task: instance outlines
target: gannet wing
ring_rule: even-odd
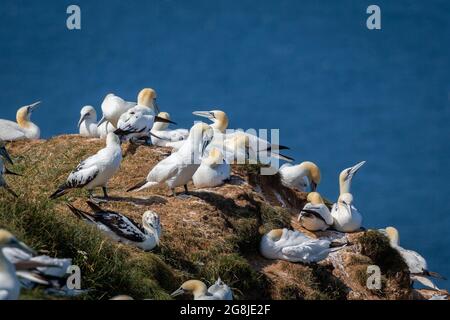
[[[135,242],[144,242],[146,238],[145,237],[142,227],[132,220],[118,213],[107,211],[109,212],[96,213],[94,217],[99,222],[103,224],[109,228],[113,232],[119,236],[128,240]]]
[[[427,265],[426,261],[421,255],[414,251],[401,248],[399,251],[409,268],[411,273],[414,274],[422,274],[426,269],[427,271]]]
[[[7,120],[0,119],[0,139],[4,140],[5,141],[13,141],[17,140],[24,139],[26,136],[24,132],[19,126],[17,123]]]
[[[153,124],[151,117],[140,112],[130,111],[124,115],[124,117],[119,120],[118,127],[115,133],[119,135],[126,135],[131,134],[140,133],[151,130],[151,127]]]
[[[411,280],[419,282],[423,285],[432,289],[436,290],[440,290],[431,280],[424,276],[418,275],[411,275]]]
[[[292,261],[301,261],[306,263],[317,262],[321,260],[325,259],[329,252],[329,248],[330,242],[326,240],[318,240],[314,239],[295,246],[290,246],[282,248],[282,253]]]
[[[175,153],[168,157],[164,159],[157,164],[150,172],[147,177],[147,181],[156,182],[162,182],[166,181],[175,176],[178,172],[178,167],[176,159],[177,155]]]

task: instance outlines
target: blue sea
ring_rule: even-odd
[[[190,113],[194,110],[223,109],[230,115],[230,128],[280,128],[281,143],[293,149],[287,153],[298,161],[311,160],[320,166],[324,178],[318,190],[331,200],[338,197],[338,175],[341,170],[364,160],[368,161],[353,180],[354,203],[364,216],[364,225],[370,229],[393,225],[399,229],[403,246],[421,252],[428,260],[429,268],[450,277],[450,211],[448,205],[450,197],[450,3],[446,1],[377,1],[223,0],[73,1],[2,0],[0,4],[0,118],[14,119],[17,107],[39,100],[44,101],[33,117],[46,138],[59,134],[76,132],[80,107],[92,103],[100,113],[101,100],[109,91],[134,101],[139,90],[145,86],[157,89],[159,106],[169,112],[180,127],[189,127],[196,118]],[[81,9],[81,30],[67,30],[67,6],[77,4]],[[367,30],[367,6],[377,4],[381,9],[381,30]],[[450,282],[437,282],[444,288],[450,288]]]

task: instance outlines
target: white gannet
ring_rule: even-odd
[[[152,143],[150,137],[152,135],[151,130],[155,122],[159,122],[177,124],[169,120],[156,116],[157,108],[155,104],[156,98],[156,92],[150,88],[146,88],[141,90],[138,96],[138,104],[121,115],[117,124],[115,133],[124,140],[128,140],[132,142],[143,139],[147,140],[148,143]]]
[[[334,204],[331,211],[331,215],[333,216],[334,222],[333,226],[337,231],[346,232],[354,232],[360,230],[362,223],[362,217],[358,210],[353,206],[353,196],[350,192],[351,182],[353,177],[360,168],[364,165],[365,161],[363,161],[354,166],[346,169],[341,172],[339,177],[340,189],[340,195],[337,203]]]
[[[12,141],[26,139],[40,139],[40,131],[39,127],[30,121],[31,116],[33,112],[38,106],[42,102],[38,101],[30,105],[22,107],[17,111],[16,118],[17,123],[12,121],[0,119],[0,139],[6,141]]]
[[[299,215],[298,220],[302,226],[306,229],[310,231],[323,231],[329,228],[333,223],[333,217],[332,217],[329,209],[328,209],[319,193],[315,192],[308,193],[307,200],[308,202],[301,211]]]
[[[383,230],[378,230],[385,234],[386,234],[390,241],[391,247],[398,251],[404,260],[408,267],[410,272],[410,276],[411,280],[419,282],[425,286],[435,290],[440,290],[428,277],[432,277],[443,280],[447,280],[443,276],[438,273],[434,272],[428,270],[427,260],[422,256],[418,253],[414,251],[405,249],[399,245],[399,233],[397,229],[393,227],[387,227]]]
[[[103,118],[99,121],[98,126],[102,125],[105,122],[110,122],[115,128],[121,115],[136,105],[136,103],[132,102],[128,102],[120,97],[110,93],[104,99],[102,103],[101,107],[103,114]]]
[[[22,285],[27,288],[33,288],[35,284],[39,284],[59,288],[65,285],[65,280],[68,276],[67,271],[68,267],[72,265],[72,259],[67,259],[53,258],[45,255],[37,256],[18,248],[3,248],[3,253],[8,260],[16,267],[16,273],[19,278]]]
[[[208,157],[205,157],[202,161],[200,167],[196,171],[192,178],[194,185],[198,188],[203,188],[214,187],[222,185],[227,180],[230,178],[231,168],[229,164],[224,162],[224,158],[220,150],[216,148],[212,148],[209,153]]]
[[[228,116],[224,111],[218,110],[213,110],[209,111],[194,111],[193,113],[194,115],[206,118],[213,122],[211,125],[215,131],[227,135],[221,139],[223,140],[231,138],[235,135],[240,135],[244,134],[248,136],[250,144],[253,150],[260,156],[262,152],[269,153],[272,157],[276,157],[286,161],[292,161],[293,159],[287,156],[279,155],[279,150],[288,149],[288,147],[280,145],[273,144],[252,134],[241,131],[231,132],[233,133],[227,133],[226,130],[228,128],[229,120]],[[217,138],[220,136],[215,133]]]
[[[80,119],[78,123],[79,130],[79,134],[82,136],[87,137],[99,137],[98,131],[97,128],[97,115],[96,111],[92,106],[88,105],[82,108],[80,112]]]
[[[69,175],[66,182],[59,187],[50,197],[50,199],[55,199],[65,194],[75,188],[86,188],[89,192],[92,199],[92,191],[98,187],[102,187],[105,199],[108,198],[107,191],[107,184],[114,174],[119,170],[122,159],[122,152],[119,138],[113,133],[109,133],[106,140],[106,147],[94,155],[81,162]]]
[[[311,238],[304,234],[298,231],[293,231],[286,229],[275,229],[263,236],[260,245],[260,251],[263,256],[268,259],[280,260],[284,260],[292,262],[296,262],[309,263],[318,262],[326,258],[330,252],[337,250],[341,248],[330,248],[331,244],[329,240]]]
[[[142,217],[142,225],[123,215],[114,211],[104,210],[92,202],[88,201],[87,203],[94,213],[92,214],[79,210],[72,205],[68,204],[69,209],[79,218],[97,226],[100,230],[104,232],[110,237],[116,241],[132,245],[146,251],[150,251],[159,245],[162,230],[159,216],[155,213],[151,211],[146,211]]]
[[[18,248],[27,252],[31,254],[34,254],[33,250],[32,250],[24,244],[20,242],[9,232],[0,228],[0,300],[16,300],[19,298],[20,290],[20,283],[18,278],[16,274],[16,270],[14,266],[5,256],[3,252],[3,248]]]
[[[305,161],[297,165],[284,164],[280,167],[279,172],[282,184],[287,187],[295,189],[301,192],[316,191],[317,187],[321,180],[321,173],[319,167],[314,163],[309,161]]]
[[[6,167],[3,162],[3,160],[0,156],[0,188],[3,188],[9,193],[13,196],[17,198],[18,197],[16,193],[12,190],[5,180],[4,177],[5,174],[15,175],[19,176],[18,174],[11,171],[7,168]]]
[[[185,129],[180,129],[168,130],[169,123],[161,122],[155,122],[151,130],[152,135],[151,138],[152,144],[158,146],[165,147],[168,143],[173,142],[181,141],[186,140],[189,134],[189,130]],[[157,116],[162,119],[170,120],[170,114],[166,112],[160,112]]]
[[[219,278],[215,284],[208,288],[204,283],[198,280],[190,280],[183,283],[181,287],[170,295],[173,297],[179,296],[186,293],[190,293],[194,295],[194,300],[233,300],[233,295],[231,289]]]
[[[172,190],[173,195],[176,197],[175,188],[179,186],[184,186],[186,193],[188,183],[199,167],[201,162],[200,157],[204,155],[205,150],[213,138],[214,134],[213,129],[204,123],[196,123],[190,130],[189,136],[186,141],[180,149],[158,163],[149,173],[146,179],[127,191],[139,191],[159,184],[166,183],[168,187]]]

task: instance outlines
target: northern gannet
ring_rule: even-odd
[[[50,199],[55,199],[67,193],[72,189],[79,188],[86,188],[89,192],[92,199],[92,191],[98,187],[102,187],[105,198],[108,198],[107,191],[107,184],[110,179],[119,169],[122,159],[122,152],[119,138],[113,133],[109,133],[106,140],[106,147],[102,149],[96,154],[88,158],[80,163],[75,170],[70,173],[67,181],[58,188],[50,197]]]
[[[438,273],[434,272],[428,270],[427,260],[422,256],[418,253],[414,251],[405,249],[399,245],[399,233],[397,229],[393,227],[387,227],[383,230],[379,230],[383,233],[386,234],[390,241],[391,247],[398,251],[407,265],[409,269],[410,273],[410,277],[412,281],[417,281],[425,286],[435,290],[441,290],[428,278],[432,277],[443,280],[447,280],[443,276]]]
[[[301,211],[299,215],[298,220],[302,226],[306,229],[310,231],[323,231],[329,228],[333,223],[333,217],[332,217],[329,209],[328,209],[319,193],[315,192],[308,193],[307,200],[308,202]]]
[[[346,169],[341,172],[339,177],[340,187],[340,195],[337,203],[334,204],[331,211],[331,215],[333,216],[334,222],[333,226],[337,231],[346,232],[354,232],[360,230],[362,223],[362,217],[358,210],[353,205],[353,196],[350,192],[351,182],[353,177],[356,173],[365,163],[365,161],[363,161],[354,166]]]
[[[116,241],[132,245],[146,251],[150,251],[159,245],[161,234],[161,227],[159,215],[151,211],[146,211],[142,217],[142,225],[141,225],[121,214],[116,212],[102,209],[92,202],[86,202],[94,213],[94,214],[87,213],[76,208],[72,205],[68,204],[69,209],[79,218],[97,226],[100,230],[104,232],[110,237]]]
[[[103,114],[102,118],[98,124],[98,126],[102,125],[105,122],[109,122],[116,128],[119,119],[121,115],[136,105],[136,103],[132,102],[127,102],[120,97],[110,93],[104,99],[102,103],[101,107]]]
[[[34,255],[34,251],[32,250],[23,243],[18,241],[11,233],[3,229],[0,229],[0,300],[16,300],[19,298],[20,290],[20,283],[18,278],[16,274],[16,270],[14,265],[6,258],[3,252],[3,248],[17,248]]]
[[[263,152],[270,153],[271,156],[276,156],[274,155],[279,154],[279,150],[288,149],[288,147],[280,145],[273,144],[252,134],[247,133],[242,131],[238,131],[230,133],[226,132],[229,123],[229,119],[227,115],[224,111],[218,110],[212,110],[210,111],[194,111],[193,113],[194,115],[206,118],[213,122],[211,125],[214,130],[226,135],[226,138],[222,139],[230,138],[237,134],[239,135],[244,134],[248,136],[250,140],[250,144],[253,150],[254,150],[259,154]],[[293,161],[288,157],[284,156],[280,158],[287,161]]]
[[[159,122],[177,124],[169,120],[156,116],[158,109],[155,103],[156,99],[156,92],[152,89],[146,88],[141,90],[138,96],[138,104],[121,115],[117,124],[115,133],[123,139],[128,140],[135,143],[137,140],[144,139],[151,143],[150,136],[152,135],[151,130],[155,122]]]
[[[97,115],[96,111],[92,106],[88,105],[82,108],[80,112],[80,119],[78,123],[79,131],[80,135],[86,137],[99,137],[97,127],[98,129],[97,122]]]
[[[181,287],[170,295],[174,297],[189,293],[193,294],[195,300],[233,300],[233,295],[231,289],[219,278],[215,284],[208,288],[204,283],[198,280],[190,280],[183,283]]]
[[[196,171],[192,178],[194,185],[198,188],[203,188],[214,187],[222,185],[227,180],[230,178],[231,168],[229,164],[224,162],[224,158],[220,150],[216,148],[212,148],[209,153],[209,156],[202,159],[201,165]]]
[[[6,141],[12,141],[26,139],[40,139],[40,131],[39,127],[30,121],[31,116],[33,112],[38,106],[42,102],[38,101],[30,105],[22,107],[17,111],[16,118],[17,123],[12,121],[0,119],[0,139]]]
[[[309,161],[305,161],[297,165],[285,164],[280,167],[279,172],[282,184],[287,187],[295,189],[302,192],[316,191],[317,187],[321,180],[321,173],[319,167],[314,163]]]
[[[283,260],[294,262],[311,263],[318,262],[326,258],[330,252],[337,250],[341,248],[330,248],[331,244],[330,240],[317,239],[311,238],[304,234],[298,231],[293,231],[286,229],[275,229],[263,236],[260,245],[260,252],[266,259]]]
[[[175,188],[179,186],[184,186],[186,193],[188,183],[199,167],[201,162],[200,157],[204,154],[205,150],[213,138],[214,134],[213,129],[204,123],[196,123],[190,130],[189,136],[186,141],[180,149],[158,163],[149,173],[145,180],[128,190],[129,191],[139,191],[159,184],[166,183],[168,187],[172,190],[173,195],[176,197]]]
[[[185,129],[180,129],[168,130],[169,123],[161,122],[155,122],[151,130],[152,135],[151,138],[152,144],[158,146],[165,147],[168,143],[186,140],[189,134],[189,130]],[[162,119],[170,120],[170,115],[166,112],[160,112],[157,116]]]

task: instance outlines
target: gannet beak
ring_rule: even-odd
[[[155,116],[154,118],[154,122],[159,122],[168,123],[176,125],[176,123],[170,120],[162,118],[158,116]]]
[[[313,182],[311,182],[311,188],[312,192],[315,192],[317,189],[317,185],[318,187],[317,183]]]
[[[100,125],[107,121],[107,120],[104,115],[103,116],[99,122],[98,121],[97,127],[100,127]]]
[[[183,288],[179,288],[179,289],[172,293],[171,296],[172,297],[176,297],[184,294],[185,292]]]
[[[28,106],[29,109],[29,113],[32,113],[38,106],[41,102],[42,101],[38,101]]]
[[[7,161],[8,162],[12,165],[13,165],[13,162],[9,154],[4,146],[0,148],[0,155],[4,157]]]
[[[211,143],[213,136],[207,135],[203,142],[202,147],[201,154],[203,158],[205,155],[205,151],[209,144]]]
[[[193,114],[194,115],[201,117],[207,118],[211,120],[215,119],[214,118],[214,114],[212,112],[206,111],[194,111]]]
[[[78,127],[82,126],[81,125],[87,117],[88,115],[89,114],[85,114],[83,115],[82,115],[78,123]]]
[[[352,178],[355,173],[356,175],[356,173],[366,162],[367,161],[363,161],[350,168],[350,170],[347,175],[347,179]]]
[[[153,103],[155,110],[156,114],[159,114],[160,113],[160,109],[158,104],[157,103],[156,99],[154,99],[154,103]]]

